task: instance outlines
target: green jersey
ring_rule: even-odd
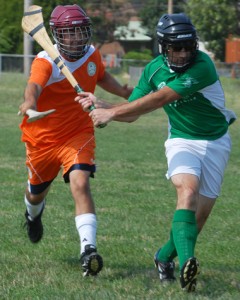
[[[225,96],[214,65],[212,61],[208,55],[199,50],[193,65],[183,73],[177,73],[171,70],[164,62],[164,57],[160,55],[152,61],[145,67],[138,84],[129,98],[129,102],[133,101],[155,91],[167,86],[181,96],[181,98],[163,107],[169,118],[169,138],[182,138],[200,140],[214,140],[224,135],[227,131],[229,126],[236,118],[235,114],[231,111],[225,108]]]

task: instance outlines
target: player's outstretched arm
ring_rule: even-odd
[[[129,103],[125,103],[121,105],[115,106],[109,109],[98,109],[91,111],[90,115],[93,121],[95,126],[103,123],[107,123],[113,120],[117,121],[120,120],[125,120],[129,118],[136,118],[142,115],[163,107],[165,105],[177,100],[182,97],[169,87],[165,86],[165,87],[158,91],[154,92],[136,100]],[[87,96],[91,98],[91,95]]]
[[[24,94],[24,101],[19,107],[19,114],[24,115],[26,115],[27,110],[30,109],[36,110],[36,106],[37,100],[40,94],[41,94],[42,88],[41,86],[35,83],[28,83],[25,89]]]
[[[121,103],[113,104],[108,102],[104,100],[96,99],[98,98],[91,93],[89,92],[82,92],[78,94],[78,95],[75,99],[75,101],[82,105],[83,110],[87,112],[88,111],[89,113],[89,106],[90,108],[93,104],[95,106],[96,110],[102,109],[106,110],[123,105],[127,104],[129,102],[125,101]],[[138,116],[136,114],[135,116],[119,117],[114,119],[114,121],[123,122],[133,122],[138,119]],[[110,120],[109,118],[108,123]]]
[[[120,84],[110,73],[106,72],[105,73],[103,79],[97,83],[100,87],[110,93],[126,99],[128,99],[131,94],[133,90],[133,87],[128,86],[127,84],[123,85]]]

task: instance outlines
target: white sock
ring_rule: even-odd
[[[85,246],[90,244],[96,246],[96,238],[97,224],[96,215],[91,213],[89,213],[85,214],[79,215],[75,217],[75,221],[76,227],[78,231],[80,239],[80,254],[84,253]]]
[[[45,203],[45,201],[44,199],[41,203],[34,205],[29,202],[25,194],[24,199],[28,213],[31,220],[32,220],[40,214],[42,210]]]

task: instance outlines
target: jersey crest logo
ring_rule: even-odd
[[[186,88],[190,88],[192,85],[197,84],[198,84],[198,81],[195,79],[191,77],[187,77],[183,83],[183,84]]]
[[[92,62],[89,62],[87,67],[87,71],[89,76],[94,76],[96,72],[96,64]]]
[[[166,83],[165,82],[161,82],[160,84],[159,82],[157,89],[159,90],[163,88],[165,85],[166,87]]]

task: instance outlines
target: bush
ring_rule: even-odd
[[[129,72],[129,68],[130,66],[139,67],[143,67],[149,62],[153,59],[152,53],[151,50],[147,49],[144,50],[140,52],[138,51],[130,51],[124,55],[123,59],[123,63],[122,65],[124,72]]]
[[[138,51],[130,51],[124,55],[123,59],[127,59],[144,60],[152,60],[153,58],[151,50],[147,49],[144,49],[144,50],[140,52]]]

